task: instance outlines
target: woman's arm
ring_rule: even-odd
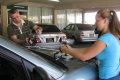
[[[79,52],[83,53],[89,49],[90,48],[72,48],[71,46],[67,45],[66,46],[67,48],[73,51]]]
[[[83,61],[88,60],[96,56],[97,55],[107,47],[107,46],[103,41],[97,40],[91,47],[87,49],[83,49],[80,51],[77,49],[72,48],[70,49],[65,46],[63,47],[61,47],[61,51],[69,54]],[[83,52],[83,53],[82,54],[82,52]]]

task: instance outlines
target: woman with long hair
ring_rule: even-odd
[[[97,30],[101,31],[102,32],[101,35],[95,43],[89,48],[73,48],[68,45],[66,45],[60,48],[62,52],[67,53],[83,61],[88,60],[96,56],[100,61],[99,68],[99,80],[120,80],[120,74],[119,76],[120,66],[119,62],[120,54],[120,40],[119,42],[120,34],[120,23],[117,16],[116,12],[114,10],[102,9],[103,10],[99,10],[96,15],[95,19],[96,19],[95,25],[97,26]]]

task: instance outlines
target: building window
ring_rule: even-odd
[[[118,11],[116,12],[119,20],[120,20],[120,11]]]
[[[76,23],[82,23],[82,13],[80,11],[76,11]]]
[[[42,7],[42,23],[52,23],[53,25],[53,8],[50,8]]]
[[[35,23],[41,23],[41,7],[37,7],[29,6],[28,9],[28,20],[33,21]]]
[[[74,23],[75,23],[75,11],[69,10],[67,10],[67,24]]]
[[[91,12],[93,13],[85,13],[85,17],[84,22],[86,24],[94,24],[95,22],[95,18],[96,12]]]
[[[57,21],[58,27],[61,31],[67,24],[66,19],[67,21],[66,16],[66,10],[57,10]]]
[[[78,11],[68,10],[57,10],[57,20],[58,28],[61,30],[67,26],[65,25],[67,25],[71,23],[82,23],[82,12]]]

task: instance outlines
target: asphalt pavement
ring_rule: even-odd
[[[71,47],[76,48],[87,48],[92,46],[94,44],[90,42],[80,42],[82,43],[78,43],[77,45],[71,45]]]

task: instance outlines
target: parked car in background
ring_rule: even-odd
[[[0,37],[0,80],[97,80],[96,66],[94,60],[92,60],[92,59],[85,62],[82,61],[75,58],[74,58],[67,62],[62,59],[56,59],[47,54],[46,55],[44,50],[44,53],[40,52],[42,50],[34,51],[36,50],[31,51],[9,40],[1,36]]]
[[[33,36],[40,39],[41,41],[41,43],[40,43],[35,44],[42,47],[51,48],[58,48],[62,46],[63,44],[60,43],[60,39],[63,38],[61,39],[66,39],[66,35],[62,32],[60,31],[58,27],[52,24],[35,24],[37,25],[41,27],[42,27],[43,30],[41,35],[40,36],[35,34],[33,34]],[[35,33],[35,31],[32,31],[32,33]],[[37,36],[34,36],[35,35]]]
[[[70,39],[68,38],[74,39],[76,45],[77,43],[78,42],[95,42],[97,40],[98,36],[99,35],[94,33],[95,29],[93,28],[91,24],[81,24],[73,23],[75,24],[70,24],[68,25],[62,30],[61,31],[66,34],[67,38]]]
[[[95,30],[95,34],[98,34],[98,39],[100,37],[102,32],[98,30],[97,31],[97,26],[95,25],[93,25]]]

